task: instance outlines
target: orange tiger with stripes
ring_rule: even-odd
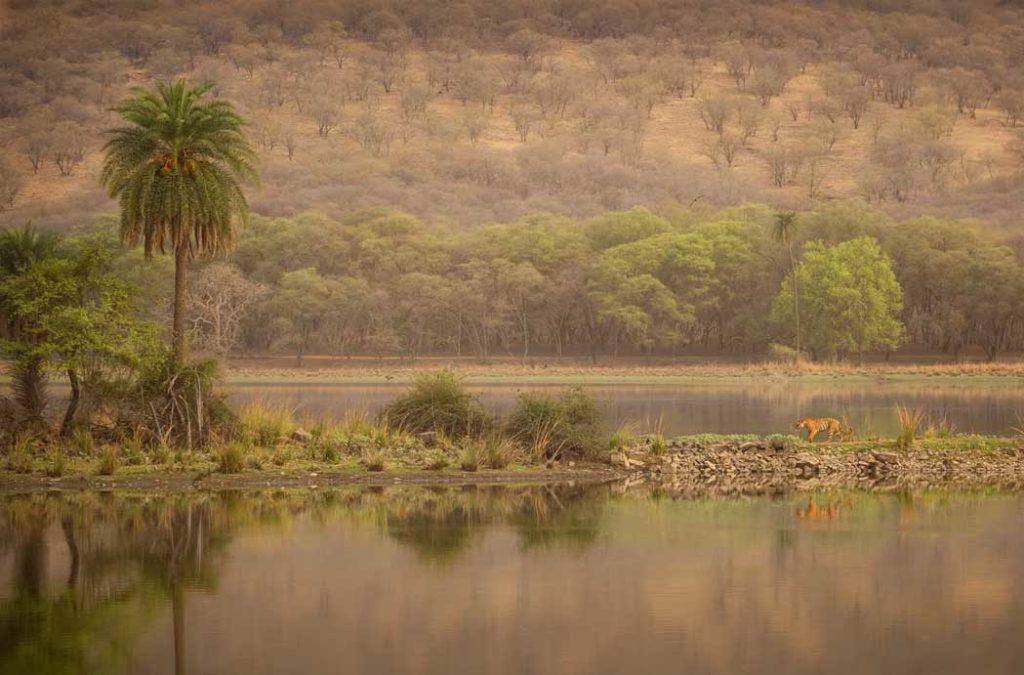
[[[805,429],[807,432],[807,441],[811,443],[819,432],[827,432],[829,441],[834,441],[837,437],[841,440],[845,440],[853,436],[853,430],[849,425],[834,418],[807,418],[799,419],[794,425],[794,429]]]

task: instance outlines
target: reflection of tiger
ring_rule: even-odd
[[[806,429],[808,435],[807,441],[812,442],[817,434],[822,431],[827,432],[829,441],[835,440],[838,436],[839,440],[844,440],[852,436],[853,432],[851,428],[846,424],[834,418],[804,418],[797,421],[794,426],[794,429]]]

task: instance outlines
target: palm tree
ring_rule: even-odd
[[[58,238],[53,233],[40,233],[29,224],[21,229],[5,229],[0,232],[0,285],[5,279],[24,272],[35,263],[54,257],[58,248]],[[16,356],[10,368],[14,398],[29,420],[36,423],[42,422],[47,400],[43,364],[41,356]],[[0,291],[0,336],[17,340],[23,338],[25,331],[25,318],[20,316]]]
[[[211,82],[193,86],[182,78],[170,84],[159,82],[155,90],[137,89],[115,109],[130,125],[109,129],[101,178],[111,197],[120,199],[122,240],[128,245],[136,245],[141,238],[147,258],[156,249],[163,253],[172,248],[175,260],[175,277],[172,334],[174,354],[183,361],[186,353],[185,316],[188,262],[198,255],[214,255],[229,250],[233,242],[236,222],[248,219],[248,205],[241,188],[242,181],[256,178],[255,154],[243,133],[244,121],[227,101],[202,101],[213,86]]]
[[[798,361],[801,355],[801,338],[799,304],[799,291],[797,275],[795,274],[796,266],[796,258],[793,247],[793,240],[795,236],[797,224],[796,213],[791,211],[777,213],[773,229],[773,235],[776,240],[782,243],[787,247],[790,260],[790,275],[793,285],[795,332],[795,345]]]

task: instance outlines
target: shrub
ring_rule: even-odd
[[[65,455],[58,449],[52,448],[47,453],[45,467],[45,472],[48,477],[59,477],[65,474],[67,462]]]
[[[385,455],[380,449],[368,449],[363,452],[362,462],[367,471],[376,472],[384,471],[385,466]]]
[[[217,472],[222,473],[238,473],[242,471],[244,467],[246,455],[246,448],[240,443],[235,442],[224,445],[217,449],[216,457],[217,465]]]
[[[389,425],[400,428],[410,433],[439,432],[449,436],[458,437],[481,431],[486,425],[487,419],[475,398],[466,391],[461,379],[446,371],[419,376],[409,391],[388,405],[380,417]]]
[[[285,447],[276,447],[271,457],[271,461],[277,466],[282,466],[288,462],[291,457],[290,451]]]
[[[505,469],[511,461],[514,454],[514,445],[510,440],[503,438],[494,436],[486,439],[483,443],[481,455],[482,464],[486,467],[492,469]]]
[[[450,463],[449,459],[443,452],[437,451],[433,451],[426,459],[424,466],[425,469],[432,471],[438,471],[448,467]]]
[[[459,456],[459,467],[462,471],[469,472],[477,472],[480,463],[479,454],[479,449],[476,443],[466,443]]]
[[[83,427],[78,427],[73,431],[71,441],[72,446],[77,455],[83,457],[89,457],[93,456],[95,449],[95,444],[94,439],[89,430]]]
[[[26,440],[22,439],[15,442],[8,456],[7,461],[8,469],[17,473],[31,473],[33,466],[33,454],[31,444]]]
[[[100,459],[97,471],[98,475],[104,475],[109,476],[115,474],[120,465],[120,458],[118,448],[112,445],[108,445],[103,447],[100,453]]]
[[[601,447],[600,436],[601,417],[594,400],[578,386],[564,391],[555,397],[532,393],[524,393],[519,396],[516,407],[507,424],[509,434],[527,446],[536,461],[542,457],[555,458],[565,453],[589,458]]]
[[[768,355],[771,361],[779,363],[796,363],[799,359],[799,352],[794,348],[777,343],[773,343],[768,346]]]

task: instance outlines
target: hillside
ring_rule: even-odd
[[[581,217],[639,205],[655,208],[720,207],[752,201],[798,210],[838,198],[861,197],[900,218],[927,213],[1013,225],[1022,201],[1020,173],[1024,161],[1018,117],[1024,115],[1021,11],[1002,5],[956,14],[957,3],[933,3],[916,14],[894,14],[885,22],[846,3],[820,6],[786,1],[755,6],[737,2],[753,19],[785,6],[777,25],[737,18],[730,24],[705,3],[689,3],[675,26],[643,27],[624,34],[611,24],[589,36],[538,17],[514,18],[455,37],[424,27],[392,6],[388,20],[375,26],[362,3],[347,3],[335,11],[318,3],[300,3],[287,24],[272,12],[280,3],[242,3],[228,13],[208,3],[67,3],[43,11],[30,3],[8,3],[3,28],[9,49],[0,59],[1,177],[13,199],[0,214],[0,224],[35,223],[62,227],[90,221],[114,208],[97,184],[104,130],[115,123],[109,109],[134,86],[181,76],[214,81],[216,95],[232,101],[247,116],[261,157],[262,182],[249,191],[255,211],[276,217],[315,209],[337,218],[364,207],[395,207],[424,219],[461,225],[513,220],[538,211]],[[679,28],[702,18],[699,31]]]

